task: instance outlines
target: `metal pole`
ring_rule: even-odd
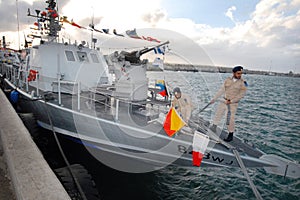
[[[25,75],[26,87],[26,91],[27,93],[29,89],[28,82],[28,74],[29,76],[28,71],[29,70],[25,71]]]
[[[16,86],[16,70],[13,66],[13,77],[14,77],[13,81]]]
[[[60,106],[61,104],[61,85],[60,78],[61,80],[60,66],[59,57],[60,59],[59,54],[57,54],[57,70],[58,84],[58,102]]]
[[[78,101],[77,99],[78,103],[78,111],[80,111],[80,95],[81,87],[80,89],[81,85],[80,82],[78,82],[77,87],[77,91]]]
[[[36,87],[37,92],[37,96],[39,96],[39,74],[37,74],[37,89]]]
[[[119,110],[118,112],[119,108],[119,99],[116,99],[116,120],[118,120],[118,114]]]
[[[58,73],[58,102],[60,106],[61,104],[61,89],[60,86],[61,88],[60,81],[60,76]]]

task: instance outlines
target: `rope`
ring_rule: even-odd
[[[49,121],[51,128],[52,131],[56,142],[58,146],[60,152],[63,158],[64,162],[65,162],[70,173],[80,194],[83,199],[83,200],[87,200],[87,199],[77,178],[76,177],[73,173],[71,168],[70,165],[69,161],[67,159],[66,155],[65,155],[63,150],[58,139],[56,132],[55,132],[53,124],[50,116],[49,111],[47,107],[48,105],[46,101],[46,99],[44,99],[46,106],[46,110]]]
[[[255,195],[258,200],[262,200],[262,198],[259,192],[251,179],[243,162],[238,151],[237,151],[235,147],[228,143],[220,140],[215,140],[217,139],[211,138],[211,136],[219,137],[212,131],[210,131],[210,140],[211,139],[215,142],[225,146],[227,148],[232,150],[240,167],[244,174],[244,175],[249,183],[251,188]],[[197,124],[196,123],[197,127],[196,127],[198,130],[199,125]],[[195,124],[195,122],[191,122],[194,124]]]
[[[240,155],[236,149],[233,149],[233,152],[245,176],[250,185],[251,188],[255,195],[258,200],[262,200],[262,198],[256,187],[250,177],[242,160],[240,156]]]
[[[210,101],[208,104],[204,106],[201,110],[200,110],[194,115],[197,115],[204,111],[207,107],[211,105]]]

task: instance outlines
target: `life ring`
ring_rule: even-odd
[[[35,81],[38,73],[38,71],[34,70],[30,70],[29,73],[28,78],[28,82],[31,81]]]

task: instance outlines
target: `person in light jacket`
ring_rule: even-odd
[[[243,98],[246,92],[247,88],[247,82],[242,79],[242,75],[243,67],[239,66],[237,66],[232,69],[233,75],[232,77],[228,77],[224,82],[224,83],[219,90],[215,95],[211,101],[210,104],[214,103],[217,99],[223,96],[218,106],[215,116],[213,120],[213,124],[211,127],[212,130],[215,131],[217,126],[224,114],[224,113],[228,114],[226,116],[226,120],[227,128],[229,133],[227,137],[223,141],[229,142],[233,140],[233,135],[235,128],[235,116],[238,106],[239,101]]]
[[[182,93],[180,89],[180,88],[177,87],[173,89],[174,98],[172,102],[172,105],[180,115],[185,122],[188,123],[191,116],[192,109],[192,105],[191,98],[187,95]]]

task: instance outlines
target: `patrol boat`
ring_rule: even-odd
[[[12,100],[24,111],[33,113],[39,125],[83,144],[99,161],[115,169],[135,173],[142,173],[162,168],[168,165],[187,167],[218,167],[241,167],[248,178],[246,168],[264,168],[267,172],[293,178],[300,178],[299,164],[279,157],[275,155],[267,155],[252,145],[245,142],[235,136],[232,142],[227,143],[222,140],[228,133],[218,128],[216,132],[210,131],[210,123],[197,115],[192,115],[188,123],[184,127],[179,127],[171,137],[166,134],[165,123],[171,110],[169,97],[163,98],[158,98],[160,89],[149,83],[147,76],[147,60],[141,60],[141,56],[156,48],[169,43],[168,41],[155,46],[130,52],[124,51],[117,51],[104,56],[100,51],[89,47],[85,43],[75,44],[58,41],[58,34],[61,28],[60,22],[57,14],[53,14],[55,7],[54,1],[47,1],[48,5],[47,15],[33,15],[45,24],[47,34],[38,39],[32,47],[25,52],[21,65],[12,67],[11,63],[1,63],[0,73],[1,81],[1,87],[11,91]],[[177,115],[177,121],[182,119]],[[29,11],[28,15],[32,16]]]

